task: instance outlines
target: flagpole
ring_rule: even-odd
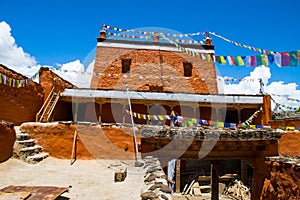
[[[134,141],[135,157],[135,165],[136,167],[140,167],[144,164],[140,161],[138,161],[138,148],[136,135],[135,130],[134,122],[133,118],[132,113],[131,103],[129,95],[128,85],[126,83],[125,87],[127,92],[128,102],[130,114],[131,121],[132,125],[133,133]]]

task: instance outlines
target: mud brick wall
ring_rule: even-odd
[[[64,91],[65,88],[76,88],[73,84],[65,80],[51,71],[47,68],[42,68],[41,70],[40,79],[40,83],[42,86],[44,90],[45,97],[43,98],[46,100],[53,86],[54,88],[55,86],[54,92],[60,92]]]
[[[97,47],[97,51],[94,69],[94,73],[104,73],[106,76],[93,76],[91,84],[91,88],[125,90],[125,84],[128,84],[130,90],[150,91],[173,92],[180,92],[204,94],[217,94],[216,72],[214,64],[215,63],[202,60],[188,55],[189,54],[175,52],[155,50],[137,50],[120,48],[104,47]],[[122,59],[131,59],[130,73],[130,77],[124,77],[122,73]],[[184,71],[183,62],[187,62],[192,63],[192,76],[188,78],[184,77]],[[112,76],[112,74],[121,74],[117,75]]]
[[[6,85],[0,84],[0,96],[1,94],[0,103],[0,119],[14,123],[14,125],[19,125],[24,122],[35,121],[36,112],[37,113],[41,107],[43,103],[43,99],[44,95],[42,86],[34,82],[30,82],[28,86],[17,88]],[[0,65],[0,73],[12,78],[20,80],[24,80],[28,78],[20,74],[9,69],[2,65]]]

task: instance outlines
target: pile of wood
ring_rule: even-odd
[[[223,194],[227,197],[238,200],[250,200],[251,198],[250,189],[244,185],[241,181],[236,180],[226,188]]]

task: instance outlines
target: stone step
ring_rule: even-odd
[[[17,140],[17,141],[28,140],[30,137],[31,136],[27,133],[18,133],[16,134]]]
[[[25,147],[20,149],[19,152],[20,150],[20,155],[24,158],[25,156],[25,158],[32,155],[37,154],[40,152],[41,152],[42,148],[41,146],[37,145],[30,147]]]
[[[14,127],[16,134],[21,133],[20,126],[14,126]]]
[[[50,155],[47,153],[40,153],[38,154],[32,155],[27,157],[26,160],[26,162],[33,163],[41,161]]]
[[[16,141],[17,144],[23,147],[31,147],[35,145],[35,139],[30,139],[26,140],[20,140]]]

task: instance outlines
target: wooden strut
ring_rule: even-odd
[[[73,141],[72,151],[70,164],[71,166],[74,162],[75,164],[76,159],[77,147],[77,130],[75,130]]]

